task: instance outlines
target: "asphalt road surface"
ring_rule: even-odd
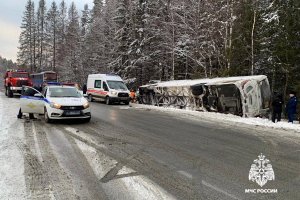
[[[108,106],[100,102],[92,102],[91,106],[92,110],[92,119],[90,123],[83,123],[79,121],[64,121],[45,124],[41,115],[37,120],[21,119],[4,124],[12,134],[16,134],[16,129],[24,129],[24,136],[16,135],[14,139],[23,155],[27,199],[175,199],[288,199],[295,200],[300,198],[300,139],[299,134],[291,131],[268,129],[254,126],[223,123],[219,118],[214,121],[205,119],[198,119],[192,116],[174,114],[135,106],[115,105]],[[253,162],[262,153],[271,162],[275,176],[275,180],[270,180],[262,187],[256,183],[249,180],[249,171]],[[245,193],[245,189],[277,189],[277,193]],[[17,108],[19,98],[10,99],[10,104]]]

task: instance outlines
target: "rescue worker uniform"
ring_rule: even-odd
[[[130,94],[131,100],[134,104],[135,102],[135,92],[131,91]]]
[[[286,106],[286,112],[288,115],[289,122],[293,123],[294,119],[294,114],[296,114],[297,102],[298,101],[296,96],[293,96],[292,98],[291,96]],[[290,93],[293,94],[295,95],[295,93]]]

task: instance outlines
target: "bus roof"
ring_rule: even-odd
[[[57,72],[49,71],[45,71],[43,72],[32,74],[33,75],[42,74],[49,73],[53,73],[53,74]]]

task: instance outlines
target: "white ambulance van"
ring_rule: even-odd
[[[130,101],[130,92],[124,83],[122,79],[118,75],[114,74],[91,74],[88,76],[87,85],[87,90],[88,100],[91,102],[96,98],[102,99],[104,101],[109,105],[114,103],[118,103],[120,104],[122,102],[128,105]]]

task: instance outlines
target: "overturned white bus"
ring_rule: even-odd
[[[256,117],[265,115],[269,110],[269,104],[271,93],[267,76],[260,75],[258,76],[249,76],[237,77],[219,78],[207,79],[185,80],[161,82],[154,84],[144,85],[139,88],[140,102],[144,104],[169,107],[175,107],[183,109],[187,109],[201,111],[207,111],[224,113],[228,113],[245,117]]]

